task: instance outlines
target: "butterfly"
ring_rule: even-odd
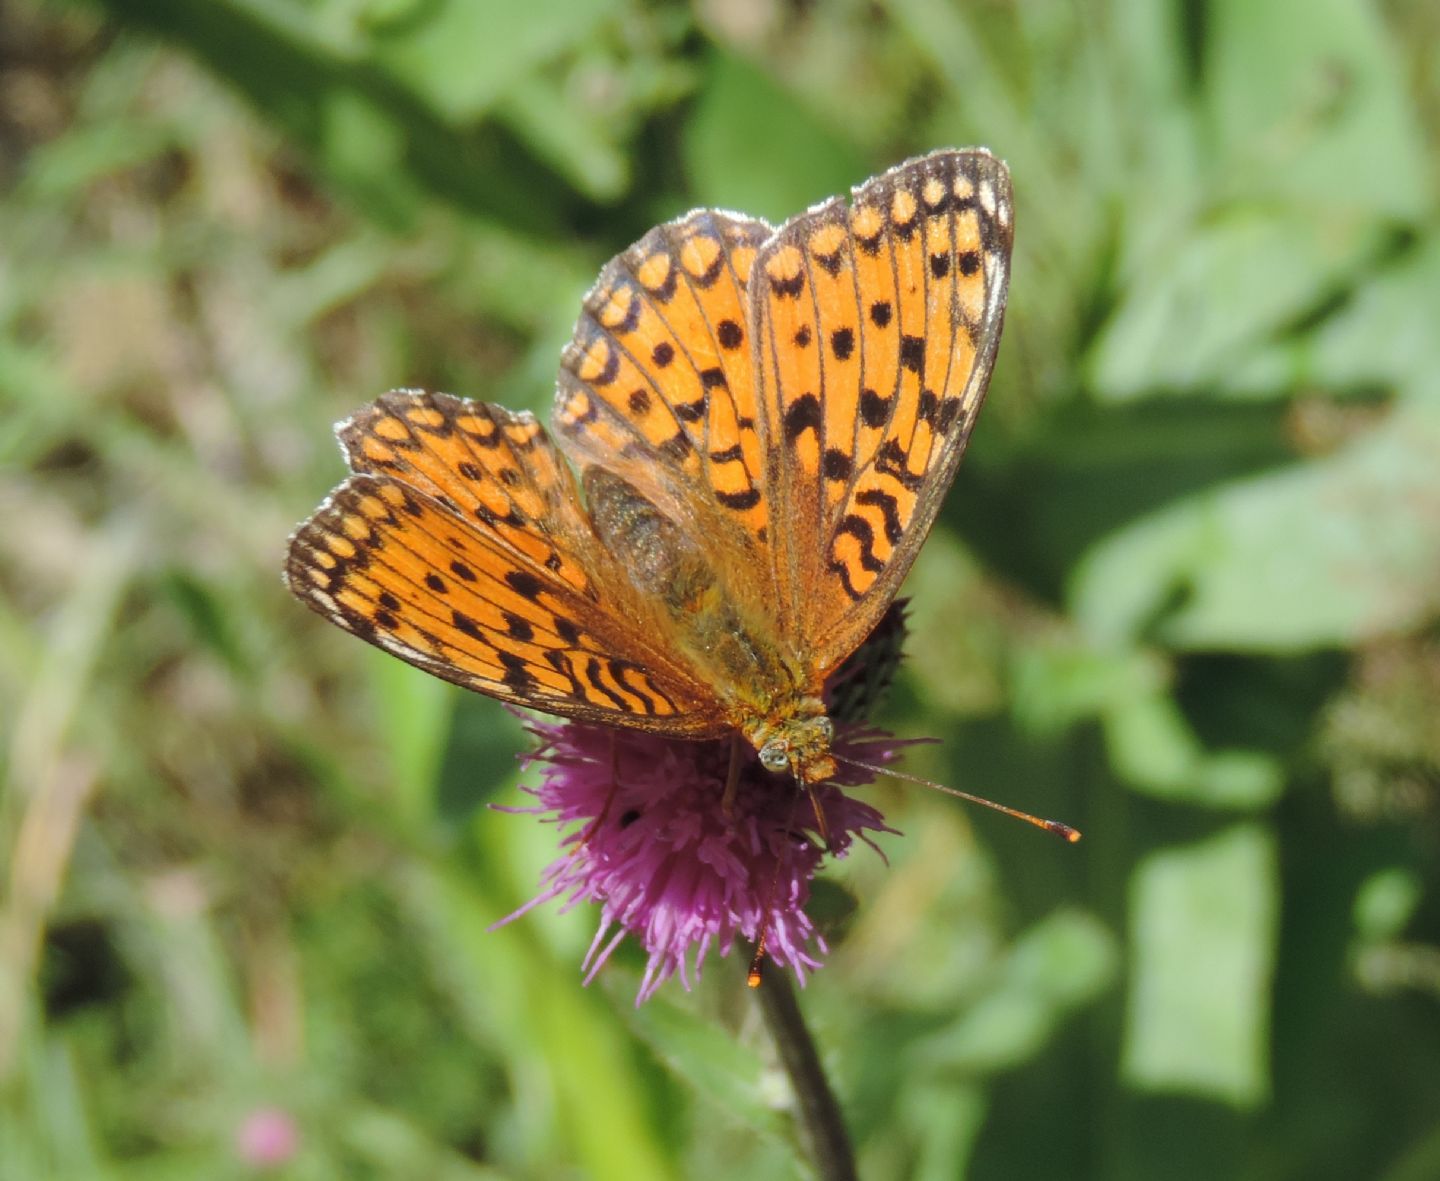
[[[291,537],[285,576],[292,593],[335,624],[420,668],[471,690],[551,714],[687,740],[742,736],[766,768],[812,787],[836,773],[823,685],[884,616],[934,521],[964,451],[991,374],[1004,316],[1014,226],[1008,169],[985,149],[941,150],[899,165],[775,228],[757,218],[703,208],[652,230],[601,270],[562,357],[549,433],[532,414],[439,393],[392,391],[336,427],[352,473]]]

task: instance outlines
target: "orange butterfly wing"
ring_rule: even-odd
[[[619,475],[706,549],[732,597],[772,629],[815,685],[857,647],[882,618],[937,514],[983,399],[1003,320],[1012,234],[1011,194],[1006,167],[984,150],[939,152],[899,166],[856,189],[851,206],[834,199],[774,230],[757,220],[704,209],[653,230],[601,271],[562,359],[553,422],[568,459]],[[715,737],[730,730],[726,685],[708,685],[677,650],[674,625],[598,542],[571,469],[534,417],[438,394],[389,393],[338,429],[355,473],[292,538],[286,579],[299,598],[341,626],[447,680],[544,712],[685,737]]]
[[[1003,323],[1013,229],[1009,171],[986,150],[940,151],[901,165],[857,188],[849,206],[836,198],[787,223],[761,248],[750,279],[752,330],[759,347],[761,428],[767,459],[764,484],[772,516],[786,525],[774,533],[772,571],[775,608],[782,631],[822,676],[832,670],[868,636],[895,595],[931,526],[958,466],[988,383]]]
[[[391,393],[340,427],[341,440],[356,471],[291,538],[286,583],[307,605],[348,631],[443,679],[510,702],[564,716],[686,737],[719,736],[728,727],[712,692],[666,656],[632,621],[644,618],[643,606],[627,600],[624,573],[611,567],[584,520],[573,476],[534,417],[442,395]]]
[[[606,266],[587,297],[572,340],[562,356],[553,420],[561,445],[581,468],[596,464],[623,477],[696,536],[725,535],[751,565],[767,543],[763,448],[758,432],[756,379],[747,291],[754,257],[773,231],[765,222],[719,211],[700,210],[658,227]]]

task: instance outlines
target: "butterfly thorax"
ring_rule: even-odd
[[[805,683],[801,663],[787,651],[772,622],[731,592],[723,576],[699,543],[626,480],[600,468],[589,468],[583,479],[591,518],[599,538],[645,603],[657,605],[655,624],[667,632],[666,638],[707,678],[730,709],[732,723],[760,752],[769,749],[773,769],[781,769],[780,752],[786,752],[788,765],[803,782],[818,782],[834,773],[829,754],[831,727],[816,688]]]

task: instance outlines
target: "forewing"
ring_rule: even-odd
[[[710,691],[667,655],[658,637],[641,630],[624,573],[607,564],[579,510],[573,477],[534,418],[441,395],[390,394],[340,426],[340,436],[357,474],[340,486],[291,539],[286,574],[288,585],[309,606],[347,630],[437,676],[500,699],[558,715],[686,737],[716,736],[727,729],[721,709]]]
[[[386,394],[339,425],[336,433],[349,465],[358,474],[392,475],[479,529],[518,558],[526,559],[585,595],[595,593],[590,570],[598,559],[573,475],[534,415],[442,393],[400,389]]]
[[[941,151],[903,164],[857,188],[849,205],[834,199],[789,222],[762,248],[751,275],[750,298],[761,373],[760,418],[767,461],[765,485],[774,519],[786,521],[770,548],[776,604],[782,630],[823,676],[868,636],[892,600],[938,512],[973,426],[993,365],[1005,309],[1013,219],[1009,172],[986,150]]]

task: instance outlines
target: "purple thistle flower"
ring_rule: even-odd
[[[733,810],[721,809],[733,740],[692,742],[586,724],[525,719],[540,745],[521,759],[545,767],[540,785],[524,789],[538,801],[534,807],[501,810],[535,813],[570,829],[561,842],[566,853],[544,871],[542,893],[497,926],[544,902],[563,897],[565,910],[588,900],[601,903],[600,925],[584,962],[588,984],[627,934],[635,936],[650,955],[635,1003],[646,1001],[672,974],[689,990],[711,950],[726,957],[739,937],[753,942],[765,926],[768,958],[792,969],[801,983],[829,948],[805,911],[812,880],[825,854],[811,798],[787,776],[766,772],[746,748]],[[814,789],[837,857],[845,856],[856,837],[875,847],[867,832],[892,832],[878,811],[841,790],[873,782],[873,773],[842,764],[836,778]],[[887,764],[905,744],[875,729],[841,724],[833,746],[836,755]]]

